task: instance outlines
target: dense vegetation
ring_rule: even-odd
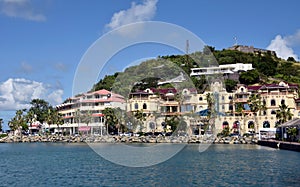
[[[238,81],[228,79],[224,81],[227,90],[232,91],[238,82],[239,83],[250,85],[259,83],[259,84],[279,82],[283,80],[288,82],[300,84],[300,76],[299,71],[300,63],[295,61],[292,57],[287,60],[281,59],[269,53],[258,53],[260,54],[247,53],[231,50],[216,50],[212,47],[206,47],[203,51],[187,55],[176,55],[164,56],[151,60],[146,61],[137,66],[128,67],[124,72],[120,72],[113,75],[107,75],[95,85],[92,90],[96,90],[104,88],[109,90],[116,89],[121,93],[128,93],[132,91],[142,90],[148,87],[155,87],[157,82],[169,79],[183,70],[185,73],[184,77],[191,81],[198,91],[204,91],[207,85],[208,77],[203,77],[197,78],[188,76],[191,72],[191,68],[198,67],[206,67],[216,65],[242,63],[250,63],[255,69],[251,71],[244,72],[240,72],[240,77]],[[161,87],[169,87],[170,85],[162,85]],[[171,68],[173,72],[169,72]],[[189,85],[181,85],[185,87]],[[165,66],[162,68],[155,68]]]
[[[57,125],[63,124],[63,120],[62,116],[58,112],[58,111],[47,102],[41,99],[34,99],[30,102],[31,106],[27,111],[27,109],[23,109],[17,110],[14,117],[10,120],[8,124],[11,130],[18,130],[16,129],[28,130],[28,124],[34,123],[34,122],[38,121],[41,123],[45,122],[48,124],[59,124]]]

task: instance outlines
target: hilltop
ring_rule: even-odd
[[[144,61],[140,65],[128,67],[124,72],[118,72],[113,75],[107,75],[97,83],[93,87],[91,90],[95,91],[96,90],[105,89],[109,90],[114,87],[115,88],[122,89],[120,92],[128,93],[130,91],[134,91],[143,90],[150,87],[173,87],[169,84],[159,85],[157,84],[160,80],[157,75],[164,75],[163,79],[171,78],[171,76],[183,70],[189,76],[191,72],[191,68],[214,66],[229,64],[243,63],[244,64],[252,64],[254,69],[246,72],[239,72],[239,78],[235,80],[229,78],[225,78],[225,85],[227,90],[230,91],[239,83],[248,85],[259,84],[276,83],[283,81],[300,85],[300,63],[291,58],[285,60],[277,57],[275,52],[271,52],[266,50],[262,52],[249,52],[234,50],[230,48],[216,51],[214,47],[206,46],[202,52],[197,52],[187,55],[180,55],[160,56],[155,59]],[[196,78],[191,76],[190,78],[198,91],[203,91],[206,87],[206,81],[205,77]],[[168,68],[156,69],[154,72],[144,71],[150,68],[160,67],[163,61],[172,62],[165,64]],[[131,87],[121,87],[127,83],[134,82],[135,84]],[[172,72],[168,72],[167,69],[172,69]]]

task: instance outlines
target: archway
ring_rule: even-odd
[[[248,130],[250,133],[254,133],[255,129],[254,131],[255,125],[256,124],[252,121],[249,121],[248,124]]]

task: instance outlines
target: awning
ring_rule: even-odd
[[[281,125],[277,126],[280,127],[291,127],[300,126],[300,118],[296,118],[291,120],[290,120],[286,122]]]
[[[208,116],[208,114],[209,110],[207,109],[203,109],[205,110],[202,110],[198,112],[195,113],[199,115],[202,116]],[[225,114],[220,112],[217,112],[217,115],[220,116],[225,116]]]
[[[79,126],[79,131],[85,131],[83,132],[90,131],[91,127],[89,126],[81,126],[80,128]]]

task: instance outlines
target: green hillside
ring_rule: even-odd
[[[231,80],[225,80],[225,84],[228,91],[232,90],[237,83],[248,84],[246,85],[272,83],[282,81],[286,81],[290,83],[296,83],[300,85],[300,63],[295,61],[292,57],[287,60],[281,59],[269,53],[261,53],[257,54],[251,53],[245,53],[233,50],[216,50],[212,47],[207,46],[202,52],[197,52],[187,55],[174,55],[158,57],[155,59],[142,62],[140,65],[128,67],[124,72],[119,72],[112,75],[107,75],[96,84],[93,87],[91,91],[102,89],[112,90],[118,90],[118,93],[128,94],[131,91],[143,90],[143,89],[151,87],[157,87],[157,82],[167,80],[172,78],[176,75],[179,75],[182,70],[186,73],[184,76],[191,80],[182,85],[184,87],[193,87],[193,84],[200,91],[206,88],[207,78],[203,77],[198,78],[194,77],[189,77],[192,68],[199,67],[206,67],[216,65],[242,63],[251,63],[254,69],[250,71],[240,73],[240,77],[238,82]],[[164,84],[159,87],[169,87],[174,85]]]

